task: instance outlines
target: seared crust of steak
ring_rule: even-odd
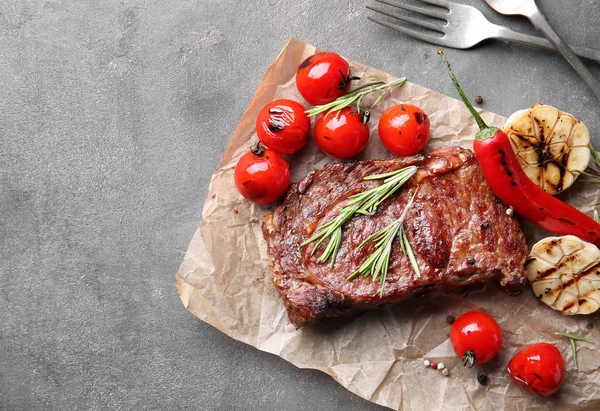
[[[448,291],[459,286],[499,281],[502,286],[518,291],[525,283],[524,263],[528,251],[518,219],[506,215],[507,206],[497,199],[486,183],[472,152],[458,147],[445,147],[424,156],[330,164],[311,173],[290,187],[282,205],[263,223],[263,235],[267,242],[274,283],[284,301],[290,321],[297,327],[316,322],[325,317],[341,315],[352,309],[362,309],[395,302],[409,296],[435,290]],[[351,195],[381,185],[381,180],[362,180],[368,175],[385,173],[415,164],[419,170],[400,190],[380,205],[373,216],[356,216],[344,224],[341,246],[332,269],[329,262],[316,263],[326,244],[327,240],[312,254],[316,242],[301,245],[318,227],[334,218]],[[408,212],[404,226],[421,271],[421,278],[417,278],[408,259],[401,251],[399,242],[394,240],[384,292],[380,297],[381,284],[361,275],[350,281],[346,280],[375,249],[370,242],[358,250],[358,245],[366,238],[399,218],[414,190],[418,190],[412,206]]]

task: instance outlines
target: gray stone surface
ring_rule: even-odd
[[[363,1],[185,1],[61,1],[1,0],[0,11],[0,410],[132,409],[313,410],[340,409],[373,410],[382,408],[358,398],[318,371],[297,369],[275,356],[265,354],[229,338],[187,313],[175,290],[175,274],[198,222],[211,174],[265,70],[291,35],[450,95],[455,95],[432,47],[369,23]],[[599,103],[588,88],[557,54],[528,47],[489,41],[475,50],[447,52],[469,95],[483,95],[485,108],[505,115],[539,101],[567,109],[587,123],[599,147]],[[566,10],[561,0],[539,0],[555,28],[571,42],[600,48],[595,17],[600,15],[600,3],[590,0],[575,2]],[[500,17],[476,0],[468,0],[495,21],[533,33],[525,20]]]

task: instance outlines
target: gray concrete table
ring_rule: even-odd
[[[297,369],[284,361],[233,340],[193,317],[182,305],[175,289],[175,274],[198,222],[210,177],[242,113],[268,65],[291,35],[452,96],[456,95],[435,54],[435,48],[368,22],[363,1],[171,1],[31,1],[3,0],[0,9],[0,410],[134,409],[311,410],[342,409],[373,410],[381,408],[351,394],[321,372]],[[483,108],[505,115],[539,101],[571,111],[588,125],[599,147],[600,104],[584,83],[558,55],[526,46],[489,42],[471,51],[448,51],[455,70],[470,96],[483,95]],[[566,11],[561,0],[539,0],[540,6],[560,33],[573,43],[599,48],[596,18],[600,13],[600,4],[592,0],[580,1]],[[499,17],[479,1],[469,0],[494,21],[503,22],[524,31],[533,32],[524,19]]]

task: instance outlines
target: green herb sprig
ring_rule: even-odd
[[[316,240],[317,242],[312,250],[311,256],[315,251],[326,239],[330,239],[324,251],[317,260],[317,263],[323,263],[331,258],[331,268],[334,265],[336,256],[340,248],[342,232],[342,225],[356,214],[369,215],[373,215],[380,204],[394,193],[410,178],[416,173],[417,166],[410,166],[389,173],[373,175],[365,177],[364,180],[368,180],[383,179],[383,184],[372,189],[351,196],[349,201],[345,206],[341,208],[338,216],[318,228],[313,236],[303,242],[302,246],[306,245]]]
[[[598,170],[590,166],[586,170],[581,172],[586,178],[582,179],[583,182],[592,183],[600,183],[600,156],[591,144],[590,149],[592,160],[595,165],[598,169]]]
[[[366,277],[372,277],[373,282],[379,279],[381,286],[380,296],[383,296],[391,254],[393,240],[398,236],[403,253],[408,257],[412,267],[417,277],[420,278],[421,274],[413,251],[407,238],[403,223],[416,195],[417,191],[415,192],[407,204],[400,217],[389,225],[366,238],[358,247],[359,249],[369,242],[374,242],[376,249],[347,280],[350,281],[360,274]]]
[[[577,352],[576,345],[576,341],[583,341],[591,344],[595,344],[593,340],[587,338],[572,334],[566,333],[554,333],[557,335],[569,338],[569,340],[571,348],[574,361],[575,369],[578,370]]]
[[[590,145],[591,154],[593,161],[596,165],[599,169],[600,167],[600,156],[593,146]]]
[[[384,91],[375,101],[372,106],[374,106],[379,103],[384,96],[390,91],[402,85],[407,80],[404,77],[387,83],[381,80],[376,80],[365,84],[349,92],[345,95],[338,98],[330,103],[316,106],[311,109],[305,111],[309,117],[317,115],[326,112],[334,112],[356,103],[358,112],[360,112],[360,105],[364,97],[373,92],[384,90]]]

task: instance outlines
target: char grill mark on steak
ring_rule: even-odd
[[[341,315],[352,309],[360,309],[398,301],[426,290],[449,290],[464,285],[499,281],[502,286],[517,290],[526,282],[523,266],[528,250],[518,220],[507,216],[505,204],[498,202],[486,183],[471,151],[457,147],[447,147],[436,150],[426,157],[420,155],[404,158],[331,164],[312,172],[289,189],[283,204],[263,223],[263,233],[267,243],[274,283],[284,301],[290,321],[298,327],[316,322],[324,317]],[[413,164],[419,167],[417,173],[396,193],[379,206],[374,216],[355,216],[343,226],[342,243],[332,270],[330,264],[315,262],[326,246],[327,240],[311,255],[315,242],[302,247],[301,243],[311,236],[318,227],[334,218],[351,193],[367,190],[380,184],[378,180],[364,181],[365,176],[393,171]],[[346,280],[374,250],[372,243],[356,249],[365,238],[397,219],[417,187],[418,193],[405,221],[405,229],[421,270],[422,278],[416,278],[408,258],[401,253],[398,241],[394,241],[384,293],[380,298],[380,283],[360,276],[351,281]]]

